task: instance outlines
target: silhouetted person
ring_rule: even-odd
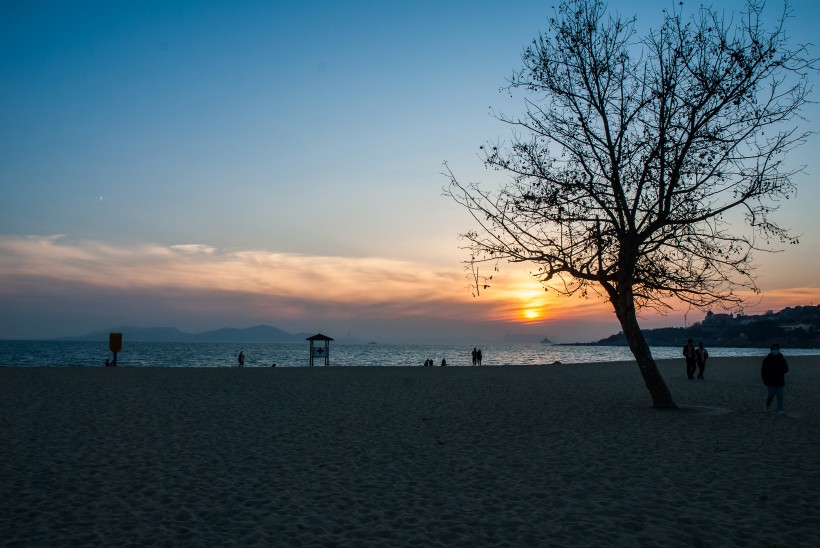
[[[474,348],[471,354],[472,354],[472,365],[475,366],[477,365],[478,359],[478,353],[477,348],[474,347]]]
[[[685,357],[686,365],[686,370],[687,376],[690,380],[694,379],[694,375],[696,368],[696,350],[693,343],[693,339],[689,338],[686,346],[683,347],[683,356]]]
[[[705,348],[704,344],[701,340],[696,350],[696,364],[698,369],[698,373],[697,378],[703,380],[704,378],[705,363],[708,356],[708,352]]]
[[[478,349],[477,352],[477,361],[479,366],[483,365],[482,364],[482,360],[483,358],[481,349]]]
[[[767,398],[764,407],[764,411],[768,411],[774,398],[777,397],[777,412],[781,415],[785,414],[783,402],[785,381],[784,376],[789,371],[787,363],[780,351],[779,343],[771,344],[770,352],[764,359],[762,363],[761,374],[762,381],[768,390]]]
[[[441,366],[443,367],[447,365],[446,361],[447,360],[443,358],[441,362]]]
[[[244,352],[242,351],[240,351],[238,358],[239,367],[241,368],[244,366],[245,360]]]

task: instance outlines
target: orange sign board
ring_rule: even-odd
[[[123,336],[122,333],[109,333],[109,347],[111,352],[120,352],[122,348],[122,340]]]

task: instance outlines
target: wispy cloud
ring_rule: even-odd
[[[66,321],[76,330],[128,323],[155,325],[173,324],[192,329],[271,322],[293,331],[331,323],[339,330],[359,329],[372,333],[383,327],[411,337],[426,330],[430,334],[456,331],[455,323],[488,322],[498,301],[472,299],[466,290],[464,277],[456,261],[450,271],[412,262],[370,257],[362,258],[300,255],[256,250],[229,250],[203,244],[156,245],[152,244],[121,246],[98,241],[77,241],[60,235],[19,237],[0,236],[0,308],[18,311],[19,318],[13,322],[10,316],[0,321],[0,337],[41,335],[40,327]],[[55,336],[71,331],[61,330]]]
[[[184,253],[195,254],[197,253],[212,254],[218,251],[218,249],[212,246],[203,245],[199,244],[180,244],[170,246],[171,249]]]
[[[125,314],[145,324],[184,322],[197,326],[248,325],[252,322],[288,322],[295,329],[311,329],[318,321],[334,321],[341,330],[358,324],[372,332],[389,325],[396,332],[428,333],[432,337],[445,331],[493,330],[516,330],[544,334],[563,341],[591,340],[617,332],[618,327],[610,307],[603,299],[560,298],[545,292],[520,266],[504,265],[489,289],[474,299],[468,290],[466,275],[455,257],[451,268],[440,268],[414,262],[374,257],[315,256],[255,250],[220,249],[206,244],[148,244],[124,246],[56,235],[20,237],[0,235],[0,306],[27,314],[32,325],[54,322],[58,316],[71,323],[94,317],[94,328],[104,327],[106,321],[121,322]],[[795,288],[768,294],[758,307],[774,308],[820,302],[820,291],[816,288]],[[665,318],[646,318],[645,327],[699,322],[700,312],[687,318],[673,314]],[[1,329],[16,333],[18,321],[7,318]]]
[[[202,244],[116,246],[98,241],[71,241],[61,235],[29,237],[0,237],[0,278],[7,280],[34,278],[78,282],[101,287],[162,288],[176,288],[186,290],[213,290],[274,296],[311,298],[340,303],[358,302],[363,304],[390,301],[468,300],[465,292],[458,289],[462,282],[456,264],[452,272],[437,270],[419,264],[379,258],[322,257],[249,250],[225,250]]]

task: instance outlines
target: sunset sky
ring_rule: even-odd
[[[522,49],[546,27],[554,1],[399,0],[395,1],[123,2],[3,2],[0,12],[0,339],[70,336],[117,326],[174,326],[187,331],[268,324],[290,332],[321,332],[343,341],[486,343],[528,335],[564,342],[595,340],[620,330],[606,302],[559,297],[544,291],[523,268],[502,265],[491,288],[475,299],[469,291],[458,234],[474,227],[468,214],[442,194],[444,160],[461,180],[495,184],[504,179],[484,169],[478,155],[481,144],[510,136],[510,128],[489,115],[490,108],[512,114],[524,111],[524,96],[498,92],[519,65]],[[788,160],[806,171],[795,178],[799,199],[783,203],[775,218],[800,236],[800,244],[777,254],[756,256],[762,300],[745,311],[748,315],[795,305],[820,304],[820,138],[814,136]],[[820,1],[796,0],[788,27],[795,43],[817,41]],[[640,26],[657,27],[665,3],[613,0],[609,6],[623,16],[637,15]],[[679,326],[703,319],[703,311],[679,309],[665,317],[646,315],[644,327]],[[820,124],[820,106],[806,108],[806,129]],[[730,12],[743,4],[733,0],[715,3]]]

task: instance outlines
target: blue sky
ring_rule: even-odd
[[[558,340],[590,340],[619,330],[605,303],[548,297],[521,269],[504,269],[496,292],[474,300],[467,292],[457,234],[473,227],[467,214],[442,195],[444,160],[462,179],[494,184],[499,176],[485,171],[476,153],[483,142],[508,136],[511,130],[490,116],[488,108],[515,113],[523,110],[523,97],[498,92],[508,75],[520,65],[520,52],[546,25],[552,2],[399,1],[393,2],[7,2],[0,5],[0,303],[0,338],[72,335],[118,325],[173,325],[190,331],[267,323],[289,331],[346,332],[365,340],[488,340],[510,334],[544,334]],[[783,205],[780,219],[802,236],[801,245],[775,256],[760,256],[761,309],[809,303],[817,296],[820,222],[817,218],[817,137],[789,159],[808,171],[797,178],[799,200]],[[814,41],[820,8],[814,1],[793,2],[796,18],[789,24],[796,42]],[[609,5],[623,15],[638,14],[640,24],[657,26],[662,6],[615,0]],[[680,325],[703,314],[681,311],[665,318],[646,318],[646,325]],[[513,321],[524,310],[538,308],[537,321]],[[814,105],[804,113],[815,124],[820,116]],[[739,1],[715,3],[733,10]]]

